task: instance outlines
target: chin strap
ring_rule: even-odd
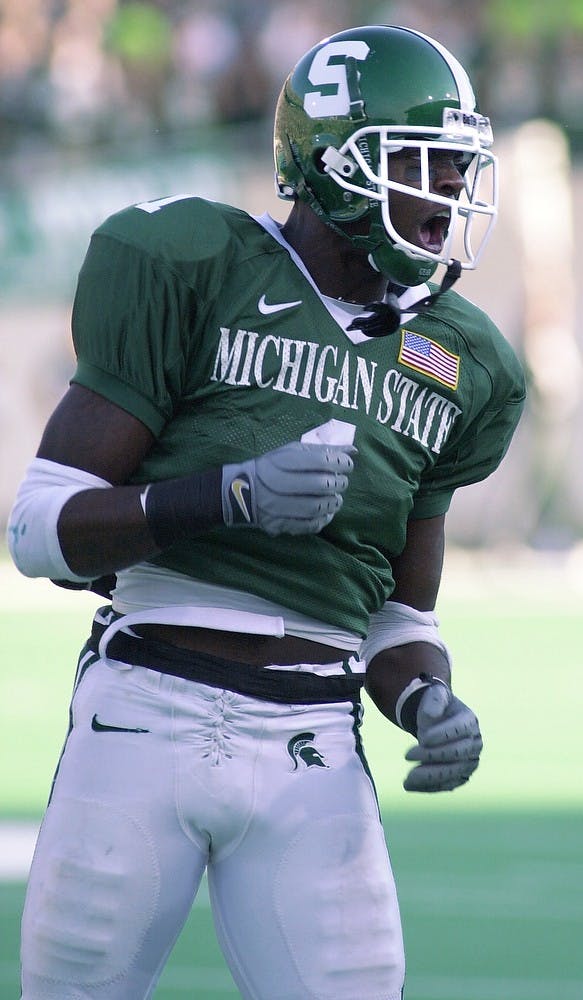
[[[359,330],[368,337],[382,337],[395,333],[401,325],[402,312],[397,295],[391,291],[386,297],[386,301],[380,302],[372,302],[365,307],[366,311],[373,315],[356,317],[346,329],[350,330]],[[460,276],[462,268],[460,262],[456,260],[451,260],[438,291],[420,299],[405,308],[405,312],[418,314],[432,306],[440,296],[450,289]]]

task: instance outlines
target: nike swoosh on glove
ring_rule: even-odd
[[[408,773],[403,785],[406,791],[428,792],[449,791],[465,783],[478,766],[480,754],[483,744],[478,721],[474,713],[454,695],[446,683],[436,680],[424,691],[417,712],[417,745],[409,750],[404,759],[420,763]]]
[[[258,457],[222,467],[222,496],[224,521],[229,526],[242,525],[259,528],[273,536],[286,533],[296,535],[317,533],[330,523],[342,506],[344,493],[354,466],[351,455],[356,449],[350,445],[343,446],[320,443],[294,441]]]

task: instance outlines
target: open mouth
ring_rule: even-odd
[[[420,226],[419,233],[419,245],[425,249],[432,253],[439,253],[442,249],[448,232],[450,217],[448,212],[442,212],[434,214],[430,217]]]

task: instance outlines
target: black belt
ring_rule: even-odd
[[[118,630],[107,644],[107,658],[129,664],[141,666],[163,673],[272,702],[288,704],[318,704],[360,701],[360,690],[364,681],[364,674],[349,673],[329,676],[322,676],[309,672],[266,668],[173,646],[156,640],[144,639]],[[97,653],[100,639],[107,626],[95,620],[88,646]]]

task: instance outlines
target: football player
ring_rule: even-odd
[[[124,1000],[150,997],[207,870],[217,936],[241,996],[255,1000],[401,1000],[404,980],[403,942],[395,888],[372,781],[360,737],[363,684],[382,713],[415,737],[405,789],[433,794],[465,784],[477,766],[482,744],[477,717],[451,690],[450,659],[435,614],[444,547],[444,519],[455,489],[487,477],[501,462],[518,421],[524,397],[523,375],[512,350],[487,316],[451,289],[461,270],[475,268],[497,214],[497,182],[490,121],[480,112],[465,69],[439,42],[409,28],[372,26],[344,30],[312,47],[283,85],[275,116],[274,150],[277,190],[292,206],[285,223],[187,195],[172,196],[124,209],[96,229],[80,273],[72,320],[77,366],[69,389],[51,418],[16,498],[9,526],[10,551],[21,572],[107,593],[80,656],[67,736],[32,867],[22,924],[23,1000]],[[427,284],[441,264],[441,281]]]

